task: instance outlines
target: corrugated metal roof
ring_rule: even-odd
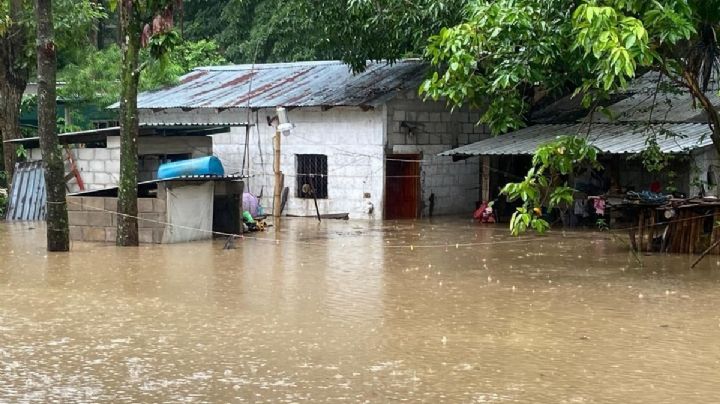
[[[631,81],[626,89],[621,89],[613,92],[610,100],[600,100],[598,105],[604,107],[612,113],[612,117],[598,112],[592,115],[593,122],[602,123],[651,122],[659,123],[706,122],[705,113],[697,101],[692,98],[687,89],[669,81],[665,75],[661,78],[658,72],[650,71]],[[569,95],[533,112],[530,119],[533,123],[550,124],[579,122],[588,120],[588,109],[581,105],[582,95],[573,96]],[[716,79],[710,81],[708,90],[705,94],[716,107],[720,107],[720,85]],[[658,79],[662,80],[658,87]]]
[[[598,113],[593,115],[594,122],[706,122],[705,111],[693,97],[686,91],[679,94],[660,90],[656,96],[653,92],[639,92],[606,108],[612,113],[612,118],[606,115]],[[707,91],[706,95],[715,107],[720,107],[720,97],[716,91]]]
[[[6,218],[9,221],[20,221],[45,220],[46,208],[46,191],[45,186],[44,173],[41,161],[17,163],[13,177],[12,186],[10,191],[8,208]]]
[[[642,124],[592,124],[588,140],[604,154],[628,154],[639,153],[647,148],[646,141],[650,130],[655,130],[657,134],[657,141],[661,151],[665,153],[686,153],[692,150],[708,146],[712,144],[710,137],[711,131],[707,124],[692,123],[652,125],[652,129]],[[548,143],[560,136],[577,134],[584,135],[587,131],[587,124],[556,124],[554,125],[536,125],[513,132],[477,142],[441,153],[441,156],[515,155],[532,155],[540,145]]]
[[[278,106],[297,107],[324,106],[328,107],[347,106],[373,107],[381,105],[402,89],[417,89],[425,74],[426,66],[421,60],[407,59],[391,64],[383,63],[369,63],[365,72],[353,74],[347,65],[339,61],[311,62],[223,66],[197,68],[179,79],[180,84],[160,90],[141,93],[138,98],[138,108],[145,109],[185,108],[273,108]],[[119,108],[117,103],[109,108]]]
[[[252,126],[252,124],[237,122],[209,123],[193,123],[160,122],[156,123],[139,123],[140,136],[160,135],[201,136],[215,134],[220,131],[224,131],[231,127],[237,127]],[[110,127],[106,128],[88,130],[58,134],[58,139],[60,144],[72,144],[104,141],[108,136],[120,136],[120,127]],[[35,148],[39,147],[39,137],[29,137],[25,138],[13,139],[4,141],[4,143],[21,144],[27,148]]]
[[[675,122],[707,122],[704,110],[692,96],[687,89],[671,81],[665,76],[660,76],[660,72],[650,71],[632,81],[626,91],[633,92],[632,96],[611,105],[607,109],[612,113],[612,117],[597,113],[593,115],[593,121],[606,123],[617,122],[660,122],[664,123]],[[720,86],[716,77],[712,77],[705,95],[716,108],[720,106],[720,97],[718,93]]]

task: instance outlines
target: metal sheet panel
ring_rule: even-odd
[[[370,63],[363,73],[353,74],[347,65],[339,61],[310,62],[223,66],[198,68],[179,79],[180,83],[172,87],[140,94],[138,98],[138,108],[145,109],[186,108],[273,108],[277,106],[294,107],[323,106],[327,107],[346,106],[374,107],[381,105],[400,90],[417,89],[426,71],[426,65],[420,60],[408,59],[391,64],[383,63]],[[109,108],[119,108],[117,103]]]
[[[695,123],[681,123],[677,124],[660,124],[648,126],[643,124],[594,124],[590,127],[589,138],[590,143],[597,147],[604,154],[632,154],[641,152],[647,148],[646,142],[651,131],[655,131],[658,145],[663,153],[688,153],[693,150],[711,145],[711,131],[707,124]],[[536,125],[513,132],[477,142],[441,153],[441,156],[517,155],[532,155],[540,145],[548,143],[563,135],[582,135],[588,133],[588,126],[584,124],[556,124],[554,125]]]
[[[678,94],[666,92],[660,92],[656,95],[653,93],[641,92],[606,108],[612,113],[612,117],[601,114],[595,114],[594,121],[599,122],[702,122],[706,121],[704,110],[699,104],[689,93],[685,92]],[[711,103],[715,106],[720,106],[720,97],[716,91],[709,91],[705,93]]]
[[[33,161],[17,163],[13,179],[10,195],[6,219],[10,221],[22,221],[45,220],[46,212],[46,195],[44,173],[41,161]]]
[[[231,127],[243,127],[252,125],[243,122],[199,123],[157,122],[155,123],[139,123],[140,136],[165,135],[192,136],[203,136],[207,134],[214,134],[221,130],[227,130]],[[109,136],[120,136],[120,127],[105,128],[88,130],[58,134],[58,139],[60,144],[75,144],[102,141],[106,140]],[[39,137],[29,137],[4,141],[3,143],[20,144],[27,148],[39,148]]]

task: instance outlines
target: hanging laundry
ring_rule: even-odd
[[[594,207],[596,214],[600,216],[604,216],[605,214],[606,203],[604,199],[600,198],[595,198],[593,202]]]
[[[586,206],[587,201],[584,199],[576,199],[575,201],[574,199],[573,211],[575,215],[580,216],[586,217],[588,216],[587,209],[587,204]]]

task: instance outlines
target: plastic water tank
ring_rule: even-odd
[[[158,170],[158,179],[165,179],[186,176],[192,176],[211,175],[220,176],[224,175],[224,169],[219,159],[214,156],[204,157],[162,164]]]

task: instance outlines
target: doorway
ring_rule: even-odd
[[[385,211],[385,219],[413,219],[418,218],[420,197],[420,165],[421,155],[417,154],[394,154],[386,156],[385,200],[384,213]]]

